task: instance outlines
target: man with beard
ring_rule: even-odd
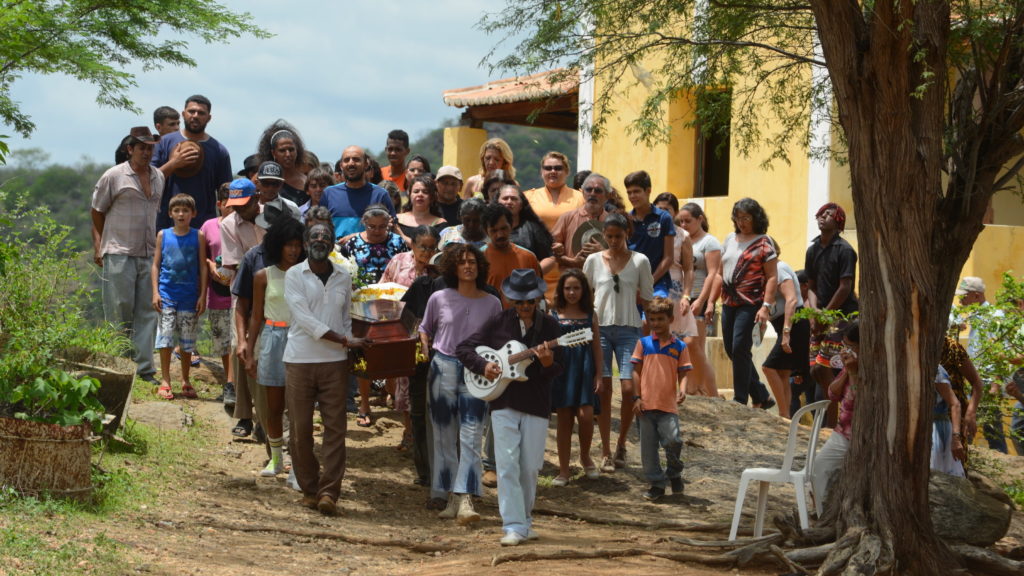
[[[552,251],[562,269],[573,268],[582,268],[587,256],[600,251],[604,248],[597,239],[592,238],[584,244],[578,253],[573,251],[572,240],[578,228],[587,221],[603,222],[607,213],[606,206],[611,188],[609,180],[598,173],[590,173],[585,179],[581,188],[584,198],[584,205],[578,209],[565,213],[560,216],[552,230],[553,244]]]
[[[395,210],[386,189],[366,181],[366,171],[367,159],[365,150],[357,146],[349,146],[343,152],[340,162],[344,181],[336,185],[326,188],[321,199],[321,204],[329,209],[332,215],[336,236],[341,237],[363,231],[362,214],[369,205],[379,203],[385,205],[394,219]]]
[[[138,376],[155,384],[153,358],[158,316],[152,305],[151,263],[155,250],[156,234],[155,219],[164,182],[163,174],[150,166],[155,144],[160,138],[144,126],[131,128],[127,146],[130,159],[107,170],[97,183],[93,193],[91,211],[94,261],[101,269],[102,298],[105,320],[125,329],[131,338]]]
[[[345,438],[347,426],[346,401],[349,372],[347,361],[349,348],[365,346],[370,342],[352,336],[349,310],[351,301],[351,278],[348,272],[327,258],[334,247],[334,235],[329,226],[318,224],[307,229],[304,238],[307,260],[287,270],[285,278],[285,297],[292,314],[287,343],[283,358],[286,371],[286,404],[290,421],[290,452],[296,479],[303,493],[302,504],[326,515],[335,515],[346,464],[346,449]],[[313,427],[313,413],[315,405],[319,406],[323,429],[321,453],[323,471],[314,452]]]
[[[223,145],[206,133],[206,127],[211,119],[211,103],[204,95],[194,95],[187,98],[182,115],[182,131],[169,134],[161,138],[153,156],[152,163],[160,169],[166,179],[156,224],[159,230],[172,225],[168,212],[169,199],[180,192],[194,197],[197,213],[190,226],[198,228],[207,220],[217,218],[216,193],[220,185],[233,179],[229,153]]]
[[[490,264],[487,283],[497,291],[501,290],[502,283],[510,276],[515,269],[532,269],[539,275],[543,275],[537,257],[530,251],[511,242],[510,238],[512,229],[511,225],[512,215],[508,208],[499,204],[490,204],[485,209],[483,215],[483,223],[490,242],[484,249],[484,253]],[[503,308],[507,309],[512,305],[508,300],[502,298]]]

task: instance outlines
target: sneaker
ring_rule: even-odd
[[[236,403],[236,393],[234,383],[230,382],[226,382],[223,387],[223,403],[225,406],[233,408]]]
[[[460,499],[458,507],[457,522],[461,525],[465,525],[474,523],[480,520],[480,515],[475,510],[473,506],[472,495],[468,494],[464,494],[459,497]]]
[[[585,466],[584,469],[585,477],[590,480],[597,480],[600,476],[600,472],[597,466],[591,465],[589,466]]]
[[[329,495],[325,495],[319,498],[317,505],[317,509],[322,515],[329,516],[335,516],[337,513],[337,506],[334,498]]]
[[[538,533],[534,530],[531,528],[528,529],[526,540],[538,540],[540,537]]]
[[[624,445],[617,447],[613,459],[613,463],[616,468],[626,468],[626,449]]]
[[[649,501],[656,501],[665,495],[665,488],[654,486],[650,486],[650,488],[643,494],[643,498]]]
[[[260,477],[275,477],[279,474],[283,473],[284,469],[283,463],[280,459],[276,460],[272,459],[260,473]]]
[[[493,470],[485,470],[481,480],[481,483],[485,486],[491,488],[496,488],[498,480],[496,472]]]
[[[608,457],[604,457],[601,462],[600,469],[601,472],[610,473],[614,472],[616,468],[612,458]]]
[[[569,479],[564,476],[560,475],[553,479],[551,485],[554,487],[564,487],[568,485]]]
[[[506,532],[504,536],[500,540],[500,544],[503,546],[517,546],[526,540],[527,538],[522,536],[515,532]]]
[[[682,494],[684,490],[684,486],[682,478],[678,477],[670,479],[672,494]]]
[[[289,471],[289,473],[286,481],[286,485],[293,490],[301,492],[301,489],[297,481],[295,474],[294,468]],[[314,502],[315,507],[316,502]]]
[[[454,493],[450,493],[446,504],[443,510],[437,514],[439,519],[454,519],[458,513],[459,505],[458,498]]]

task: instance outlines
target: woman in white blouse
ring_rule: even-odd
[[[632,232],[631,222],[622,214],[609,214],[604,222],[604,236],[609,248],[588,256],[582,268],[594,290],[595,311],[599,319],[604,363],[602,388],[600,392],[601,410],[598,418],[603,454],[601,469],[606,473],[625,466],[625,442],[633,417],[634,389],[632,374],[631,355],[641,335],[642,319],[639,308],[653,297],[653,279],[650,263],[646,255],[628,249],[627,240]],[[614,455],[610,452],[612,355],[618,362],[622,398],[620,430]]]

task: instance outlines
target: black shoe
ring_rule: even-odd
[[[137,378],[147,383],[154,385],[159,385],[160,381],[156,378],[155,374],[146,374],[144,375],[137,375]]]
[[[231,431],[232,435],[239,438],[246,438],[252,435],[253,431],[253,423],[251,419],[241,419]]]
[[[424,476],[419,476],[413,480],[414,484],[420,486],[425,486],[430,487],[430,479]]]
[[[684,490],[684,486],[682,478],[679,477],[675,478],[670,479],[672,494],[674,495],[678,494],[682,494]]]
[[[763,410],[768,410],[776,406],[776,402],[770,397],[768,399],[761,403],[760,408]]]
[[[656,501],[663,497],[665,493],[665,489],[661,487],[652,486],[643,494],[643,498],[649,501]]]

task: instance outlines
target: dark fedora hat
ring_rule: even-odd
[[[545,281],[537,276],[536,272],[532,269],[514,269],[509,277],[502,282],[502,291],[505,297],[509,300],[531,300],[543,297],[547,287]]]

